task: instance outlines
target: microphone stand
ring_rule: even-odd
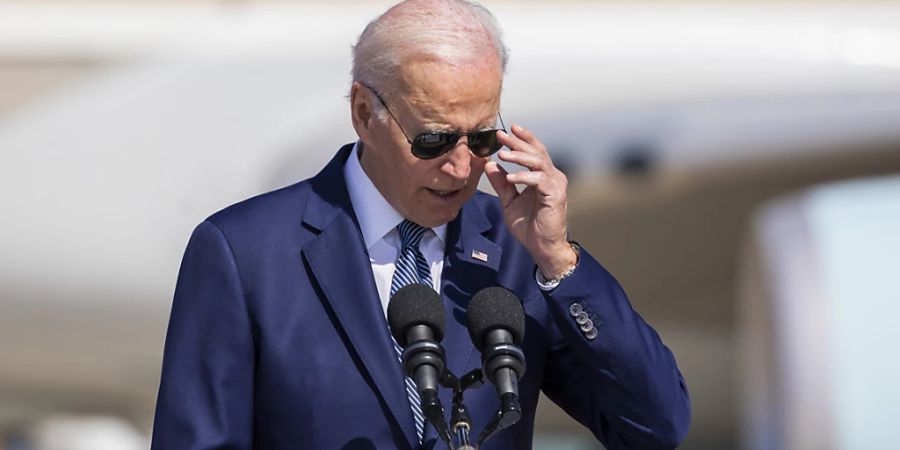
[[[468,414],[467,408],[462,404],[457,404],[454,400],[454,406],[451,415],[451,428],[455,434],[457,446],[453,450],[475,450],[475,448],[471,442],[469,437],[469,433],[471,428],[471,420]]]
[[[515,424],[521,417],[522,413],[518,398],[513,394],[506,394],[502,396],[498,411],[479,436],[476,444],[471,441],[469,433],[472,427],[471,418],[463,401],[464,390],[481,387],[484,383],[484,374],[481,368],[470,371],[460,379],[448,371],[445,371],[440,381],[442,386],[453,390],[450,430],[455,438],[455,444],[451,444],[446,436],[442,434],[443,439],[451,450],[477,450],[494,433]]]
[[[463,395],[464,391],[470,388],[476,388],[483,385],[483,375],[481,369],[475,369],[460,378],[455,377],[451,372],[447,371],[441,381],[441,385],[447,388],[453,389],[453,393],[450,428],[455,436],[456,444],[449,447],[454,450],[475,450],[476,446],[471,441],[469,435],[471,428],[472,422],[466,406],[463,402]]]

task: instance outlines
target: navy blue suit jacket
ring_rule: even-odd
[[[342,169],[352,146],[347,146],[314,178],[241,202],[211,216],[196,228],[186,249],[177,283],[166,343],[152,443],[152,450],[251,449],[409,449],[418,446],[413,419],[361,233],[349,200]],[[549,294],[539,289],[534,279],[535,265],[528,252],[507,232],[497,198],[478,192],[449,225],[441,287],[448,320],[444,344],[448,368],[458,376],[480,366],[480,356],[467,335],[465,314],[468,300],[482,288],[499,285],[514,291],[523,302],[527,322],[523,345],[528,370],[519,384],[523,417],[518,424],[493,436],[484,449],[531,449],[536,403],[542,390],[610,448],[673,448],[685,436],[690,418],[688,394],[671,352],[632,308],[618,283],[584,250],[576,273]],[[488,385],[465,393],[477,435],[499,406],[495,389]],[[589,341],[568,311],[572,303],[579,303],[597,325],[598,337]],[[425,448],[444,448],[432,430],[426,437]],[[449,412],[449,392],[444,390],[441,400]],[[487,254],[486,262],[472,256],[473,250]]]

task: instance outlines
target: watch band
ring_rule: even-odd
[[[537,266],[535,270],[535,279],[539,286],[543,290],[551,290],[559,285],[561,281],[570,276],[574,273],[578,266],[580,261],[580,253],[581,247],[576,241],[569,241],[568,243],[576,255],[576,263],[569,269],[557,277],[549,279],[545,277]]]

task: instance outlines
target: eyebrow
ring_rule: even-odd
[[[458,128],[448,124],[432,121],[429,119],[425,119],[422,125],[424,132],[435,131],[447,131],[463,133],[475,131],[481,131],[495,129],[499,129],[498,125],[499,119],[499,112],[494,115],[493,120],[486,121],[475,128],[466,130]]]
[[[444,122],[436,121],[430,117],[437,111],[427,103],[423,104],[418,104],[414,101],[407,101],[408,105],[423,119],[419,125],[424,132],[437,131],[466,133],[467,132],[481,131],[501,128],[500,124],[503,120],[500,116],[500,106],[498,101],[498,108],[491,118],[486,119],[484,122],[478,124],[476,128],[468,129],[461,129],[448,124]],[[378,92],[366,85],[366,87],[375,92],[379,99],[384,105],[384,101]]]

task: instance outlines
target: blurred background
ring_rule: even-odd
[[[505,120],[533,128],[571,179],[570,211],[573,235],[623,283],[636,309],[654,325],[676,356],[692,393],[694,420],[683,449],[900,449],[900,432],[892,420],[900,406],[898,350],[900,295],[900,4],[889,2],[611,2],[536,1],[485,1],[504,27],[511,58],[501,106]],[[128,450],[148,447],[167,320],[181,254],[193,227],[213,212],[239,200],[314,175],[341,145],[355,140],[348,113],[350,47],[367,22],[391,2],[335,1],[0,1],[0,450]],[[586,431],[547,401],[542,401],[534,448],[568,450],[599,449]]]

